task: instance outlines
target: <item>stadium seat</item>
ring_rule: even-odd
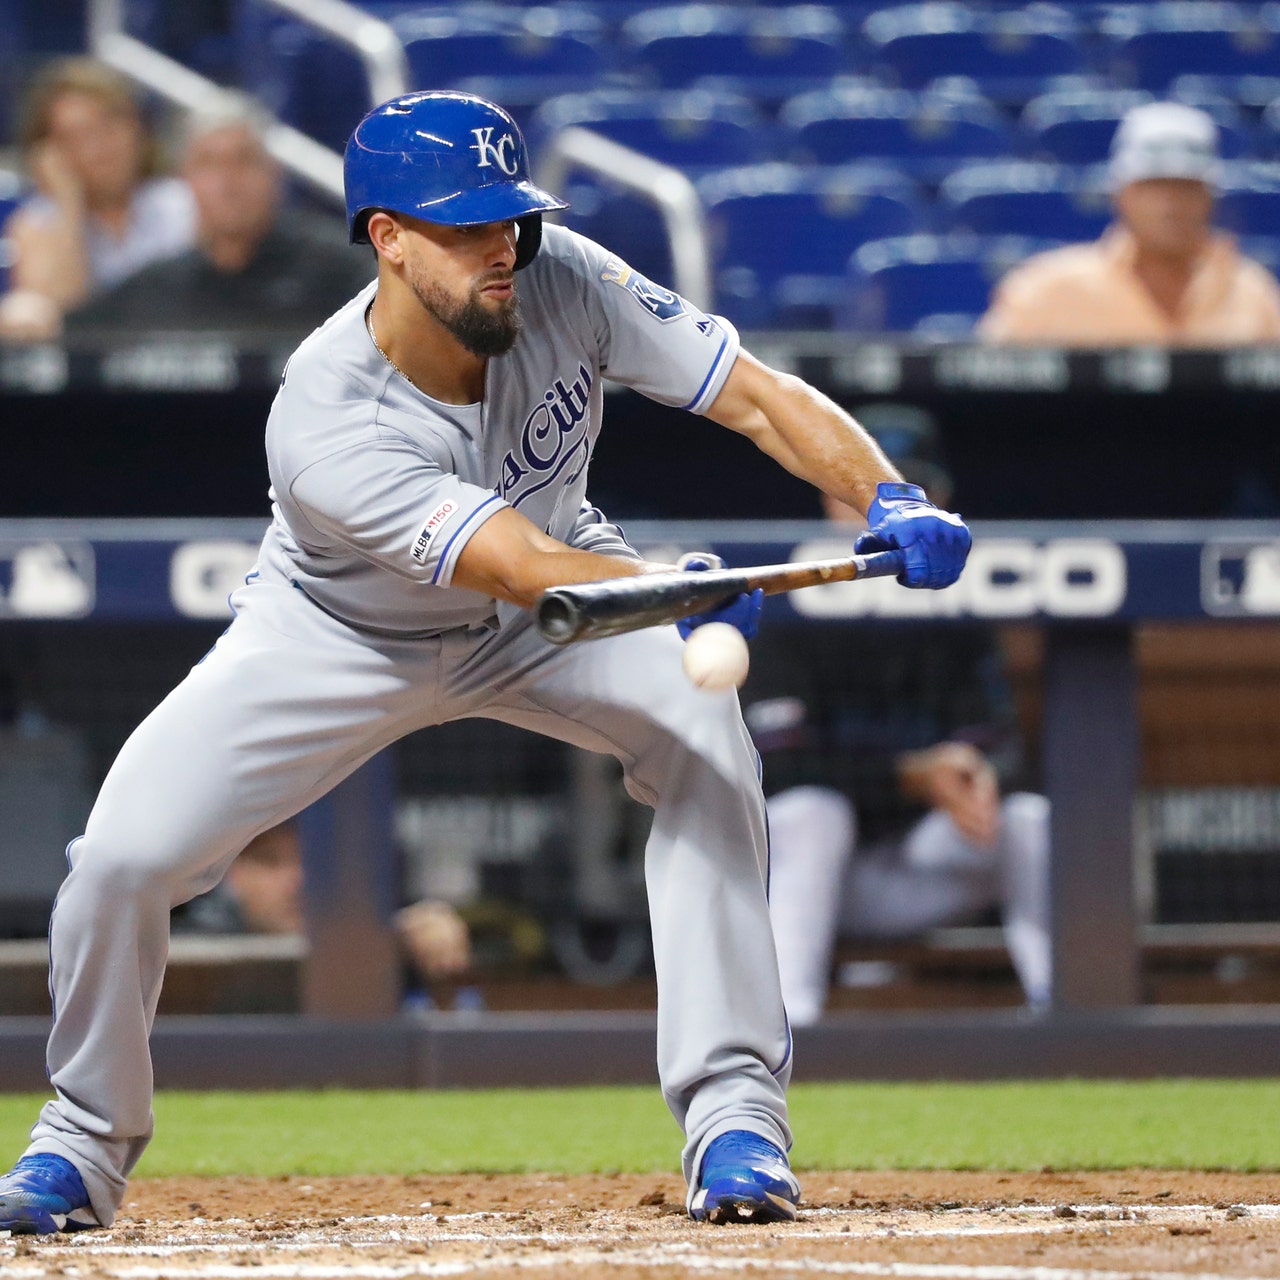
[[[991,102],[976,96],[867,87],[861,83],[800,95],[785,103],[779,115],[780,124],[791,134],[793,159],[831,165],[858,160],[890,160],[924,180],[937,179],[966,159],[1006,157],[1013,149],[1009,127]]]
[[[607,68],[604,22],[590,9],[573,3],[524,9],[507,6],[461,6],[448,9],[411,10],[391,21],[406,48],[411,88],[456,88],[484,94],[516,112],[528,111],[551,96],[595,88]]]
[[[984,93],[998,100],[1024,102],[1039,90],[1048,76],[1077,74],[1086,67],[1078,21],[1067,9],[1046,4],[1006,9],[988,9],[973,5],[935,0],[929,3],[898,6],[872,13],[863,24],[863,38],[871,50],[870,65],[885,82],[908,88],[921,88],[941,77],[964,76],[976,83]]]
[[[675,4],[645,10],[624,21],[621,32],[627,61],[638,63],[653,81],[665,87],[684,87],[708,81],[728,81],[732,87],[758,98],[777,100],[825,84],[842,71],[851,69],[845,57],[845,26],[830,8],[808,4],[775,8],[721,4]]]
[[[379,11],[406,44],[410,88],[461,88],[495,97],[521,117],[549,96],[596,85],[605,69],[603,21],[581,5],[559,5],[524,9],[484,3],[465,3],[449,8],[387,8]],[[366,72],[358,57],[301,22],[284,17],[256,0],[242,0],[236,11],[236,39],[242,83],[287,122],[341,151],[355,123],[371,106]]]
[[[994,284],[1004,272],[1033,253],[1056,246],[1057,242],[1022,236],[996,237],[918,235],[870,242],[855,252],[850,263],[850,286],[847,303],[836,315],[841,328],[864,332],[917,333],[936,336],[964,336],[986,310]]]
[[[1215,219],[1218,224],[1242,237],[1280,235],[1280,164],[1253,163],[1228,166],[1219,195]]]
[[[1240,77],[1248,75],[1275,76],[1280,65],[1280,4],[1246,5],[1213,0],[1165,0],[1161,3],[1120,5],[1103,15],[1098,31],[1111,43],[1110,72],[1118,83],[1163,93],[1176,77],[1189,74]]]
[[[1021,112],[1021,124],[1028,138],[1030,153],[1038,158],[1068,164],[1092,164],[1106,161],[1115,130],[1124,114],[1133,107],[1154,100],[1154,95],[1142,90],[1109,89],[1094,86],[1049,91],[1032,99]]]
[[[602,90],[596,93],[563,95],[546,103],[533,117],[530,134],[538,140],[568,126],[582,126],[670,165],[689,171],[703,171],[713,167],[753,163],[772,157],[774,142],[768,121],[753,102],[741,96],[708,90],[666,91],[656,90]]]
[[[776,325],[783,310],[791,311],[793,323],[801,311],[816,309],[822,316],[834,283],[843,291],[845,265],[854,249],[868,240],[920,231],[927,217],[918,189],[894,170],[855,165],[828,170],[785,164],[766,164],[711,173],[698,184],[706,208],[714,261],[717,306],[736,323],[749,328]],[[805,327],[815,319],[806,312]]]
[[[21,183],[18,174],[5,170],[0,170],[0,293],[7,289],[9,272],[12,263],[8,240],[2,238],[5,225],[20,201]]]
[[[615,252],[637,271],[663,286],[673,287],[675,283],[670,243],[662,216],[655,205],[626,190],[595,177],[573,174],[559,193],[570,204],[569,210],[553,216],[556,220]]]
[[[253,0],[243,0],[234,10],[234,33],[241,86],[259,98],[278,118],[336,150],[342,150],[355,124],[372,105],[367,78],[362,62],[352,53],[299,22]]]
[[[1062,241],[1096,240],[1111,219],[1108,193],[1104,180],[1059,166],[1032,162],[999,162],[970,165],[951,174],[940,184],[938,207],[941,227],[953,230],[965,230],[981,234],[1029,234]]]

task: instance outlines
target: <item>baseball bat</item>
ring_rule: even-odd
[[[900,549],[836,559],[739,569],[661,572],[553,588],[543,593],[536,604],[536,620],[541,636],[558,646],[582,639],[603,637],[670,622],[715,608],[739,594],[760,588],[767,595],[828,583],[871,577],[897,576],[904,570],[905,556]]]

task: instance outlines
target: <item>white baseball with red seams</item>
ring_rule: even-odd
[[[720,691],[733,687],[741,687],[749,671],[749,653],[746,640],[737,628],[727,622],[711,622],[702,625],[692,632],[685,644],[682,660],[683,670],[692,684],[707,691]]]

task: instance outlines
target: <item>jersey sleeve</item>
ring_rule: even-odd
[[[602,372],[608,377],[659,402],[703,414],[722,388],[739,351],[739,337],[733,325],[723,318],[704,313],[680,295],[652,281],[597,244],[584,240],[591,301],[600,318]]]
[[[406,442],[387,440],[347,448],[311,464],[290,485],[290,497],[322,541],[326,540],[400,576],[427,585],[449,587],[459,557],[471,536],[495,513],[509,505],[494,492],[466,482],[442,468]]]
[[[638,561],[643,558],[627,541],[621,527],[607,520],[603,513],[588,502],[584,502],[579,511],[572,530],[566,540],[567,544],[576,549]]]

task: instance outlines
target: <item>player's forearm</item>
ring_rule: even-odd
[[[864,513],[875,496],[877,483],[902,478],[871,438],[848,413],[803,380],[771,370],[743,352],[708,416],[752,440],[760,449],[793,474]]]
[[[493,583],[495,597],[527,608],[532,607],[543,592],[553,587],[636,575],[659,568],[639,561],[572,549],[539,553],[522,563],[510,566],[509,571]]]
[[[638,560],[572,548],[542,531],[513,509],[507,508],[495,514],[473,535],[459,557],[452,579],[453,584],[523,607],[531,607],[543,592],[551,587],[629,576],[658,568]]]

